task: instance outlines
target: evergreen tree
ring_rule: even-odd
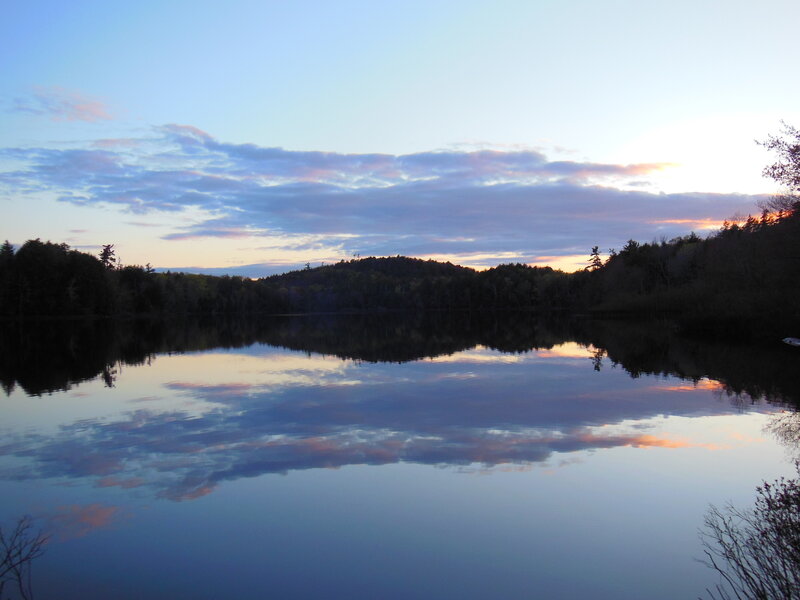
[[[13,302],[16,293],[15,279],[13,270],[14,256],[14,251],[13,247],[7,239],[0,247],[0,315],[4,315],[11,314]]]
[[[102,249],[99,255],[99,257],[102,263],[107,269],[111,270],[115,268],[117,260],[115,255],[114,246],[113,244],[102,245]]]
[[[14,253],[14,248],[12,244],[6,239],[0,247],[0,261],[5,261],[13,257]]]
[[[595,271],[603,267],[603,262],[600,256],[599,249],[598,245],[592,247],[589,260],[589,264],[586,268],[586,270]]]

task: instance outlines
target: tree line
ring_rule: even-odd
[[[583,288],[583,306],[599,312],[670,314],[678,316],[682,324],[699,332],[756,331],[764,329],[783,336],[800,334],[800,304],[796,298],[800,276],[800,210],[796,207],[778,212],[764,211],[759,218],[751,217],[740,223],[727,223],[717,232],[703,240],[694,234],[667,241],[640,244],[631,239],[620,252],[612,252],[605,263],[586,272]]]
[[[111,316],[240,313],[260,311],[272,312],[283,308],[271,294],[272,288],[241,277],[220,277],[179,273],[156,273],[151,267],[137,265],[119,266],[110,252],[114,247],[105,245],[99,257],[72,249],[66,244],[33,239],[26,242],[16,251],[7,241],[0,247],[0,315],[11,317],[54,316]]]
[[[149,267],[108,265],[95,256],[69,248],[66,244],[28,240],[16,251],[7,243],[0,248],[0,315],[11,317],[56,316],[103,316],[339,312],[367,312],[397,310],[509,310],[645,314],[674,314],[686,325],[701,329],[772,325],[790,328],[800,325],[800,304],[795,300],[800,278],[800,211],[796,208],[779,212],[764,212],[759,219],[752,217],[741,223],[727,223],[719,232],[704,239],[693,234],[667,241],[642,243],[632,240],[602,263],[593,255],[586,270],[570,274],[549,268],[507,263],[481,272],[450,264],[403,257],[365,258],[253,280],[244,277],[154,272]]]
[[[72,249],[68,245],[35,239],[26,241],[17,251],[7,241],[0,249],[0,315],[8,317],[174,315],[265,313],[350,312],[420,309],[544,309],[548,307],[564,308],[572,304],[568,275],[550,268],[530,267],[526,265],[502,265],[483,272],[446,263],[402,257],[356,259],[255,280],[242,277],[160,272],[139,265],[119,266],[108,260]]]
[[[672,314],[687,328],[699,332],[750,332],[800,336],[800,303],[796,299],[800,274],[800,131],[785,124],[783,137],[770,137],[763,145],[778,153],[778,161],[763,172],[783,185],[786,190],[765,203],[759,216],[727,223],[718,231],[703,239],[695,234],[647,243],[631,240],[603,261],[597,246],[592,248],[585,270],[573,273],[522,264],[503,264],[481,272],[452,264],[399,256],[356,259],[254,280],[242,277],[156,272],[148,265],[118,265],[112,245],[105,245],[97,256],[75,250],[64,244],[29,240],[16,250],[7,240],[0,248],[0,317],[264,314],[430,310],[577,312],[653,315]]]
[[[671,240],[642,244],[630,239],[620,252],[612,251],[605,262],[599,261],[595,246],[587,269],[589,277],[584,288],[584,304],[601,311],[636,312],[668,312],[680,315],[681,322],[694,330],[719,333],[748,331],[798,336],[800,332],[800,304],[797,300],[800,277],[800,130],[784,123],[782,135],[769,137],[761,145],[777,153],[777,161],[763,169],[763,174],[782,186],[781,192],[762,203],[760,215],[725,223],[721,229],[703,240],[693,234]]]

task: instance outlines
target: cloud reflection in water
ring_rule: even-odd
[[[63,425],[56,434],[29,433],[13,435],[0,449],[0,456],[14,456],[24,464],[0,470],[0,477],[11,480],[58,478],[92,481],[95,486],[146,490],[159,497],[182,501],[210,493],[220,482],[305,469],[407,462],[435,465],[521,465],[545,462],[554,455],[617,447],[680,448],[697,445],[688,440],[653,435],[626,424],[664,415],[698,416],[733,412],[730,404],[709,398],[708,385],[652,386],[652,382],[632,380],[622,371],[591,372],[593,349],[574,344],[538,353],[504,354],[481,347],[431,360],[402,364],[366,364],[315,355],[306,358],[297,353],[256,345],[244,351],[251,355],[243,370],[241,355],[216,354],[215,361],[230,361],[230,373],[248,377],[245,381],[207,382],[201,369],[192,381],[162,381],[163,390],[183,395],[203,411],[139,409],[108,419],[86,419]],[[197,365],[203,365],[209,355],[197,354]]]

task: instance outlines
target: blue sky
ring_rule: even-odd
[[[36,236],[95,252],[101,244],[114,243],[123,263],[259,275],[353,256],[406,254],[483,267],[507,261],[575,268],[593,245],[619,248],[631,237],[642,241],[712,231],[726,218],[756,210],[757,199],[777,189],[760,174],[770,155],[753,141],[779,131],[780,121],[800,123],[800,82],[794,75],[800,5],[789,0],[760,2],[350,2],[7,2],[0,30],[4,50],[0,55],[0,237],[18,244]]]

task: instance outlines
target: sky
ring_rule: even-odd
[[[94,253],[112,243],[122,264],[150,264],[158,268],[256,277],[355,257],[406,255],[484,268],[511,261],[573,270],[586,265],[591,247],[620,249],[629,238],[644,242],[716,231],[724,220],[761,211],[756,203],[779,188],[760,173],[774,158],[756,142],[780,131],[781,121],[800,125],[800,78],[795,76],[800,5],[796,0],[644,2],[640,1],[337,1],[123,2],[8,0],[0,24],[0,235],[17,246],[36,237]]]

